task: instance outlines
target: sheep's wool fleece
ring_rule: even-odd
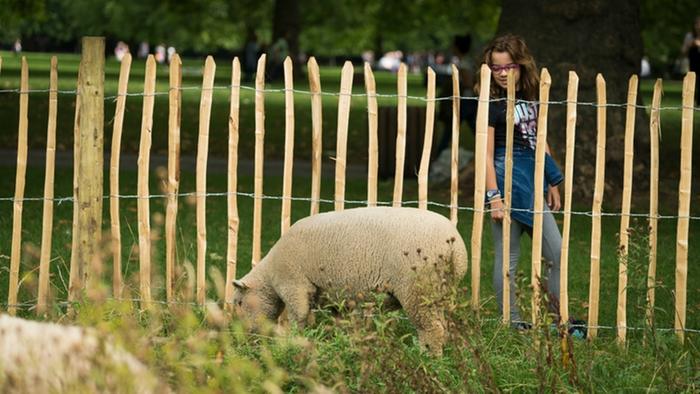
[[[0,319],[0,392],[7,393],[92,392],[125,392],[148,393],[153,392],[157,382],[145,367],[131,354],[110,344],[91,330],[78,327],[33,321],[2,315]]]
[[[413,208],[374,207],[370,208],[357,208],[314,215],[296,222],[271,250],[260,265],[274,262],[271,267],[276,277],[273,281],[290,276],[303,275],[319,288],[332,288],[359,291],[388,286],[394,288],[412,280],[412,268],[443,262],[449,258],[454,266],[454,272],[461,277],[467,270],[466,248],[456,228],[446,217],[431,211]]]

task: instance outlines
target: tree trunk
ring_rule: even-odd
[[[271,43],[275,43],[279,38],[286,38],[289,49],[289,55],[296,65],[298,59],[299,49],[300,19],[299,8],[299,0],[276,0],[274,4],[273,25],[273,35]]]
[[[621,0],[610,2],[603,0],[592,0],[584,2],[574,2],[566,0],[530,0],[527,4],[514,0],[502,0],[502,11],[497,34],[514,33],[523,37],[534,55],[539,67],[547,67],[552,77],[550,101],[565,101],[569,70],[575,71],[580,78],[578,102],[596,102],[595,77],[600,72],[606,80],[607,103],[626,103],[629,77],[639,71],[643,48],[640,27],[640,0]],[[596,142],[596,107],[579,105],[576,135],[576,154],[574,174],[575,194],[586,199],[592,197],[595,174]],[[621,195],[624,159],[625,107],[607,107],[606,177],[605,200],[611,203],[618,201]],[[634,190],[648,190],[648,176],[649,148],[648,117],[644,110],[638,109],[635,124],[635,171]],[[549,105],[548,140],[558,162],[563,166],[566,136],[566,105]]]

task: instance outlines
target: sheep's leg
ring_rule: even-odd
[[[288,318],[290,322],[295,322],[299,328],[305,327],[310,312],[311,300],[316,291],[314,287],[310,284],[306,286],[290,286],[285,288],[280,291],[280,295],[286,307]]]
[[[421,322],[416,324],[420,344],[433,354],[440,356],[442,353],[446,335],[444,317],[438,313],[426,313],[426,314],[415,319],[419,321]]]
[[[401,304],[397,298],[392,294],[390,293],[389,292],[383,302],[382,306],[383,310],[388,311],[393,311],[401,309]]]

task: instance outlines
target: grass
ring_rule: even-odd
[[[681,347],[670,332],[659,331],[652,342],[641,340],[646,331],[630,331],[628,344],[622,350],[613,342],[614,330],[600,330],[601,340],[592,343],[574,342],[577,382],[570,367],[563,367],[559,342],[539,330],[524,336],[505,329],[498,323],[491,281],[493,253],[489,225],[484,228],[481,275],[483,308],[479,319],[468,314],[469,289],[465,286],[451,302],[462,307],[454,318],[460,330],[474,337],[456,337],[444,359],[433,359],[421,353],[414,342],[415,333],[400,314],[371,310],[378,317],[369,319],[351,310],[342,319],[319,311],[319,323],[299,332],[293,330],[278,336],[271,327],[263,336],[249,337],[240,321],[224,324],[213,322],[196,308],[162,310],[153,314],[135,309],[135,305],[110,302],[83,305],[76,316],[66,317],[61,307],[54,307],[50,317],[98,327],[118,337],[176,388],[209,391],[241,385],[257,392],[276,386],[286,391],[308,391],[320,384],[342,391],[431,391],[435,389],[466,392],[465,381],[476,391],[531,391],[547,387],[558,391],[627,390],[694,391],[698,384],[697,334],[688,334],[689,343]],[[571,316],[587,318],[591,222],[588,216],[573,216],[569,276]],[[656,327],[673,327],[676,219],[660,220]],[[603,217],[600,325],[615,326],[617,279],[617,237],[619,217]],[[226,198],[210,197],[207,201],[209,298],[221,300],[219,273],[225,272],[226,240]],[[21,302],[36,299],[42,206],[40,201],[24,202]],[[646,271],[646,221],[634,218],[629,271],[628,325],[642,328]],[[52,296],[59,301],[66,298],[73,204],[66,203],[55,206],[52,252]],[[131,294],[137,294],[138,282],[136,199],[123,199],[121,205],[124,269]],[[687,327],[700,329],[700,273],[697,269],[700,228],[695,220],[690,225]],[[178,267],[196,261],[195,213],[192,200],[181,198],[178,220]],[[283,146],[283,94],[266,95],[266,158],[281,158]],[[352,161],[366,162],[366,120],[363,97],[353,97],[348,154]],[[0,200],[0,300],[6,300],[12,221],[12,202]],[[252,199],[241,195],[237,277],[250,270],[252,225]],[[211,155],[225,157],[226,137],[228,102],[226,90],[216,90],[212,115]],[[30,147],[44,149],[47,105],[46,94],[30,95]],[[183,154],[193,153],[196,145],[198,93],[186,91],[183,104]],[[17,94],[1,93],[0,114],[4,120],[0,146],[12,150],[16,144]],[[664,137],[662,159],[670,168],[678,155],[680,113],[663,111]],[[242,90],[241,157],[252,158],[253,100],[250,90]],[[140,97],[128,97],[123,150],[136,152],[140,122]],[[263,254],[279,236],[280,200],[265,200],[263,212]],[[73,120],[72,95],[59,96],[59,150],[70,150]],[[163,153],[166,147],[167,103],[164,96],[157,96],[153,151]],[[41,89],[48,87],[48,54],[29,54],[32,88]],[[163,240],[155,240],[153,281],[155,298],[164,299]],[[310,157],[310,135],[308,115],[298,116],[295,150],[299,157]],[[60,55],[61,89],[74,89],[77,55]],[[17,59],[3,52],[0,89],[17,87]],[[335,97],[325,96],[324,101],[324,141],[335,140]],[[26,197],[43,196],[43,167],[28,168]],[[71,196],[72,170],[58,167],[55,196]],[[14,189],[14,167],[0,167],[0,197],[11,197]],[[185,60],[184,86],[199,85],[201,60]],[[365,200],[366,180],[349,178],[346,191],[348,200]],[[127,170],[121,174],[121,193],[126,195],[136,194],[136,172]],[[387,73],[376,73],[379,93],[395,93],[395,76]],[[672,81],[665,84],[664,106],[680,105],[678,83]],[[118,63],[107,61],[106,95],[115,94]],[[224,192],[226,185],[226,174],[209,172],[208,192]],[[281,196],[281,177],[269,173],[265,179],[265,195]],[[162,235],[163,200],[151,199],[154,229]],[[323,69],[322,86],[333,92],[339,85],[337,69]],[[294,196],[309,197],[310,181],[307,176],[294,177]],[[142,90],[143,62],[134,62],[130,91]],[[522,259],[519,276],[529,278],[529,238],[522,239]],[[458,228],[467,241],[471,236],[472,212],[462,211]],[[193,170],[182,168],[181,193],[195,190]],[[216,86],[229,85],[230,66],[219,61]],[[292,211],[294,221],[308,214],[308,202],[294,201]],[[239,192],[252,192],[252,174],[239,174]],[[420,76],[410,76],[409,95],[423,96]],[[431,188],[431,201],[446,203],[450,201],[444,188]],[[296,96],[297,114],[311,113],[307,96]],[[393,182],[380,181],[380,200],[390,201]],[[415,181],[405,181],[404,201],[417,199]],[[323,179],[323,198],[333,198],[333,179]],[[188,298],[188,277],[181,271],[178,289]],[[166,71],[160,68],[158,91],[166,91]],[[662,212],[673,215],[673,202],[662,200]],[[152,177],[151,194],[160,192],[160,180]],[[650,97],[650,82],[642,81],[642,96]],[[461,206],[469,206],[469,191],[460,196]],[[575,210],[590,210],[590,204],[575,202]],[[301,78],[295,88],[309,89]],[[113,111],[113,103],[106,103],[107,114]],[[21,310],[21,315],[32,316],[32,310]],[[394,105],[393,99],[383,99],[385,105]],[[333,206],[324,203],[321,210],[331,210]],[[112,270],[107,259],[105,277]],[[665,178],[678,178],[664,171]]]
[[[315,312],[316,321],[301,331],[295,327],[255,323],[256,331],[250,332],[251,322],[230,317],[215,304],[208,304],[206,311],[189,305],[155,306],[144,310],[132,303],[107,300],[107,285],[91,293],[91,300],[75,305],[72,313],[52,312],[49,319],[91,327],[133,353],[149,367],[162,383],[176,392],[368,392],[395,393],[538,391],[556,392],[629,391],[696,392],[700,383],[700,356],[694,335],[681,346],[673,334],[644,330],[644,339],[631,340],[623,347],[607,336],[591,342],[561,338],[546,325],[522,333],[507,328],[492,319],[474,316],[469,306],[466,289],[456,288],[432,304],[445,310],[448,318],[447,343],[443,357],[431,356],[418,348],[415,331],[402,313],[382,310],[382,297],[348,297]],[[182,294],[193,293],[194,282],[191,278],[181,290]],[[222,293],[223,283],[215,280],[217,292]]]

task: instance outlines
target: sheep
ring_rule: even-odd
[[[122,392],[151,393],[157,390],[157,381],[147,368],[132,355],[101,337],[93,330],[44,322],[38,322],[2,315],[0,319],[0,392],[7,393],[94,392]],[[168,388],[159,388],[166,393]]]
[[[243,278],[234,281],[233,307],[243,318],[253,320],[262,317],[275,321],[285,307],[290,321],[303,328],[313,303],[322,294],[336,293],[357,294],[380,290],[387,293],[389,303],[402,307],[417,330],[420,344],[435,354],[441,354],[445,338],[444,312],[425,300],[437,299],[439,286],[425,286],[426,282],[443,281],[436,272],[445,268],[453,274],[445,287],[456,286],[467,270],[468,259],[465,245],[455,226],[445,217],[430,211],[412,208],[371,207],[318,214],[298,221],[282,236],[263,259]]]

